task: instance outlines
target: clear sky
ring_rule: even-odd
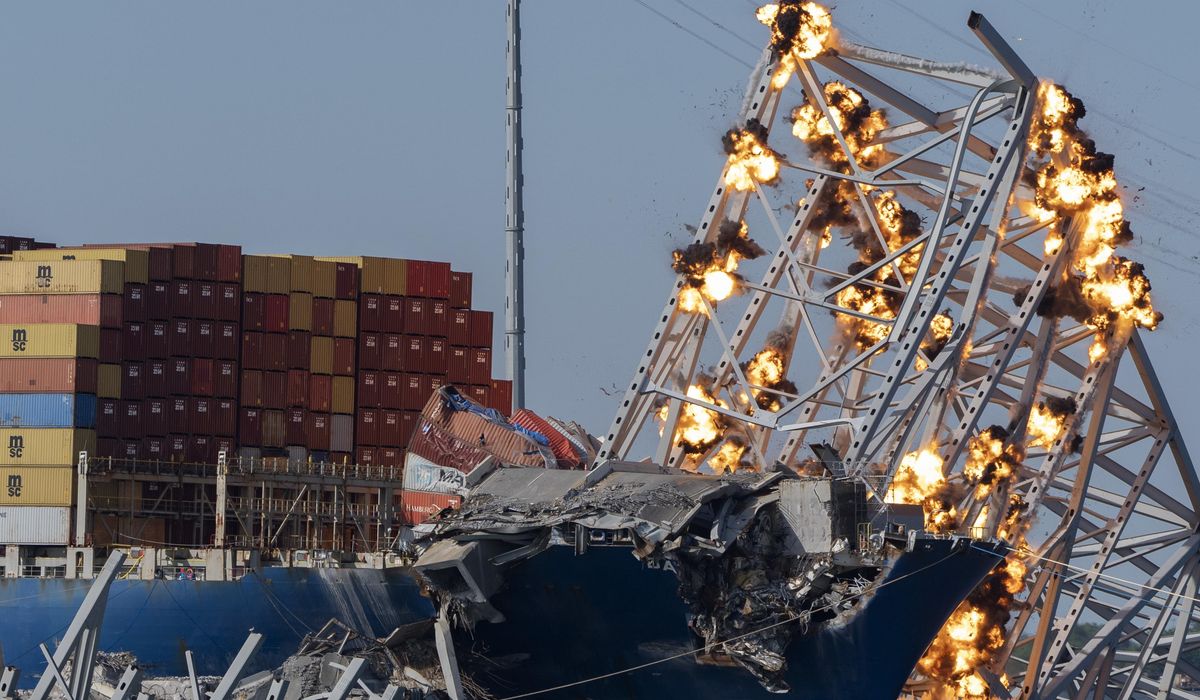
[[[194,240],[239,243],[249,252],[376,255],[447,260],[476,274],[476,306],[500,312],[503,302],[504,2],[306,1],[172,3],[143,1],[9,3],[0,17],[0,231],[66,243],[140,240]],[[748,0],[524,0],[524,23],[529,405],[543,412],[582,421],[598,434],[606,429],[618,399],[603,392],[627,381],[671,284],[668,252],[688,238],[683,226],[697,222],[721,167],[720,135],[732,122],[747,75],[766,36]],[[982,0],[972,4],[943,0],[852,0],[833,5],[835,23],[854,41],[930,58],[991,64],[964,25],[969,9],[984,11],[1038,73],[1061,81],[1090,107],[1084,123],[1103,149],[1114,153],[1138,243],[1129,254],[1146,262],[1166,323],[1147,339],[1184,429],[1196,427],[1200,411],[1190,399],[1199,329],[1200,242],[1194,224],[1200,196],[1192,186],[1200,156],[1197,26],[1200,5],[1180,0],[1121,4],[1099,0]]]

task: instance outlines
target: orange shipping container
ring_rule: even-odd
[[[0,359],[0,392],[9,393],[36,392],[59,393],[96,393],[98,366],[95,360],[74,358],[32,359],[26,358]],[[116,380],[119,387],[119,372]]]
[[[116,328],[122,326],[122,297],[114,294],[37,294],[33,295],[0,295],[0,319],[7,323],[71,323]]]

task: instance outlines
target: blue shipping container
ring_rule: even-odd
[[[11,393],[0,395],[0,427],[75,428],[91,429],[95,427],[97,404],[96,396],[91,394],[47,393]]]

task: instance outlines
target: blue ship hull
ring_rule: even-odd
[[[614,676],[539,695],[547,699],[604,698],[691,699],[705,697],[754,698],[775,697],[742,668],[700,665],[689,652],[698,646],[686,623],[687,608],[677,594],[678,582],[673,572],[646,569],[625,547],[593,548],[580,557],[567,547],[553,547],[505,573],[507,586],[490,600],[507,619],[499,624],[477,623],[473,639],[459,631],[460,644],[484,656],[469,664],[473,678],[499,697],[530,693],[608,674]],[[915,551],[902,553],[878,589],[843,627],[820,626],[793,640],[787,652],[789,697],[816,700],[839,698],[894,700],[918,659],[950,613],[998,561],[998,557],[964,541],[935,540],[919,542]],[[625,670],[654,662],[653,666],[630,672]],[[465,648],[459,660],[474,658]]]
[[[262,572],[231,582],[117,580],[111,586],[99,647],[103,651],[132,651],[148,675],[187,675],[184,650],[192,649],[199,674],[222,675],[251,628],[265,635],[264,644],[252,662],[251,672],[274,667],[295,652],[305,633],[317,630],[333,616],[363,633],[382,637],[400,625],[433,618],[435,611],[408,570],[265,568]],[[83,600],[91,581],[71,581],[60,579],[0,579],[0,641],[6,663],[22,669],[21,687],[32,687],[45,665],[37,646],[42,641],[52,650]]]

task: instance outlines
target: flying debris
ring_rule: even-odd
[[[792,133],[808,146],[811,156],[847,172],[850,156],[861,165],[872,166],[883,151],[882,146],[872,143],[879,132],[889,126],[884,111],[872,109],[867,99],[858,90],[832,80],[823,86],[824,101],[833,119],[832,124],[821,108],[810,99],[792,110]],[[839,135],[845,143],[846,149],[839,140]]]
[[[787,344],[791,333],[790,329],[782,328],[774,331],[768,336],[765,347],[750,360],[743,364],[743,370],[748,381],[760,389],[752,389],[757,407],[772,412],[780,410],[782,402],[777,392],[781,392],[794,394],[797,390],[795,384],[786,378],[787,364]]]
[[[764,250],[748,236],[748,229],[745,222],[724,221],[720,228],[717,239],[712,242],[694,242],[685,248],[674,250],[672,268],[678,274],[684,276],[684,287],[680,294],[679,305],[682,310],[691,313],[702,313],[706,311],[703,300],[715,303],[725,300],[737,291],[740,279],[736,272],[741,261],[755,259],[765,254]]]
[[[770,46],[779,66],[771,84],[777,90],[784,88],[798,65],[798,61],[811,59],[821,55],[833,37],[832,18],[827,8],[815,2],[800,2],[794,0],[763,5],[757,9],[757,20],[771,29]]]
[[[726,185],[743,192],[753,190],[758,183],[770,185],[775,184],[779,178],[781,156],[767,145],[768,129],[756,119],[750,118],[744,128],[728,130],[722,140],[728,163],[724,179]]]

